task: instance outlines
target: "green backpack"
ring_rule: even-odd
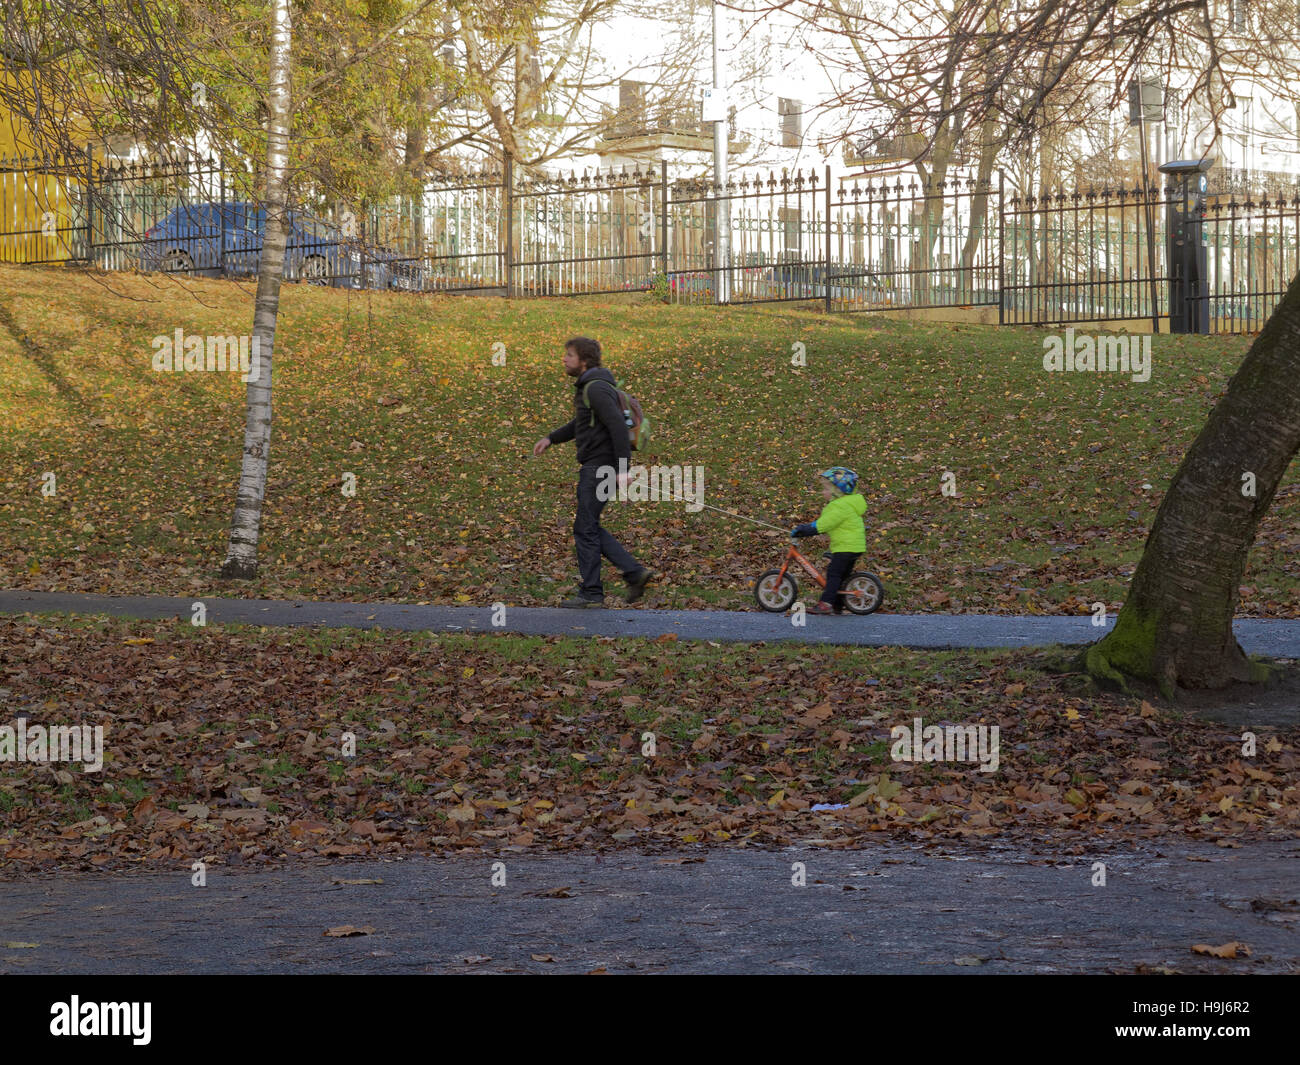
[[[631,449],[644,451],[650,437],[650,423],[643,413],[641,405],[635,397],[628,393],[615,388],[628,430]],[[606,382],[591,381],[583,387],[583,401],[592,411],[590,424],[595,425],[595,415],[587,393],[593,384]]]

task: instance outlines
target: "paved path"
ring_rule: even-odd
[[[805,626],[793,626],[789,617],[754,611],[667,611],[632,608],[576,611],[557,608],[506,607],[504,628],[492,626],[493,610],[484,607],[203,598],[209,622],[472,632],[513,632],[536,635],[653,637],[673,632],[683,639],[737,642],[777,641],[919,648],[1010,647],[1089,643],[1106,631],[1093,625],[1090,617],[922,614],[918,615],[884,614],[861,617],[807,617]],[[114,596],[10,590],[0,592],[0,614],[30,612],[105,614],[141,618],[190,617],[193,599],[156,596]],[[1281,657],[1300,657],[1300,620],[1238,619],[1234,627],[1245,652]]]
[[[1228,850],[1207,844],[1147,842],[1141,850],[1102,842],[1097,853],[1033,855],[977,843],[936,851],[882,840],[855,852],[796,848],[775,852],[729,849],[661,857],[636,854],[504,856],[505,885],[491,883],[493,856],[291,866],[277,871],[241,872],[210,866],[205,887],[192,887],[188,866],[166,875],[74,876],[0,884],[0,973],[112,974],[341,972],[362,973],[490,972],[727,973],[1097,973],[1168,969],[1181,972],[1300,973],[1300,843],[1263,841]],[[1192,945],[1233,942],[1246,943],[1252,956],[1227,962],[1194,954]],[[368,935],[328,939],[325,930],[345,925],[373,928]],[[807,886],[792,885],[794,862],[804,862]],[[1093,886],[1096,861],[1106,863],[1106,886]]]

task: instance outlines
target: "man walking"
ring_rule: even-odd
[[[563,363],[565,373],[575,379],[574,418],[535,443],[532,455],[539,456],[551,445],[574,440],[580,469],[577,486],[577,511],[573,528],[581,582],[578,595],[559,604],[569,608],[604,607],[604,591],[601,579],[601,555],[620,569],[627,584],[626,598],[629,603],[637,601],[654,574],[635,559],[599,521],[607,499],[599,498],[597,489],[603,466],[617,471],[617,487],[624,488],[631,459],[630,439],[613,375],[601,365],[601,348],[597,341],[580,335],[566,342]],[[584,388],[591,406],[584,401]]]

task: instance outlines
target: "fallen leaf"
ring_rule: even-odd
[[[1251,950],[1246,944],[1234,941],[1218,946],[1213,946],[1205,944],[1198,944],[1191,947],[1192,951],[1197,954],[1206,955],[1222,959],[1235,959],[1239,957],[1247,957],[1251,956]]]
[[[364,926],[358,927],[351,925],[344,925],[328,929],[324,934],[325,937],[350,937],[374,934],[375,930],[374,926]]]
[[[888,800],[893,798],[903,789],[900,783],[891,781],[887,774],[882,774],[874,786],[877,795],[884,800]]]

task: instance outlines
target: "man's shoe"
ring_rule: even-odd
[[[604,608],[605,605],[603,599],[589,599],[578,596],[563,601],[558,605],[562,608],[578,609],[587,608]]]
[[[643,596],[647,584],[658,575],[651,570],[644,566],[626,579],[627,583],[626,598],[627,603],[633,603]]]

